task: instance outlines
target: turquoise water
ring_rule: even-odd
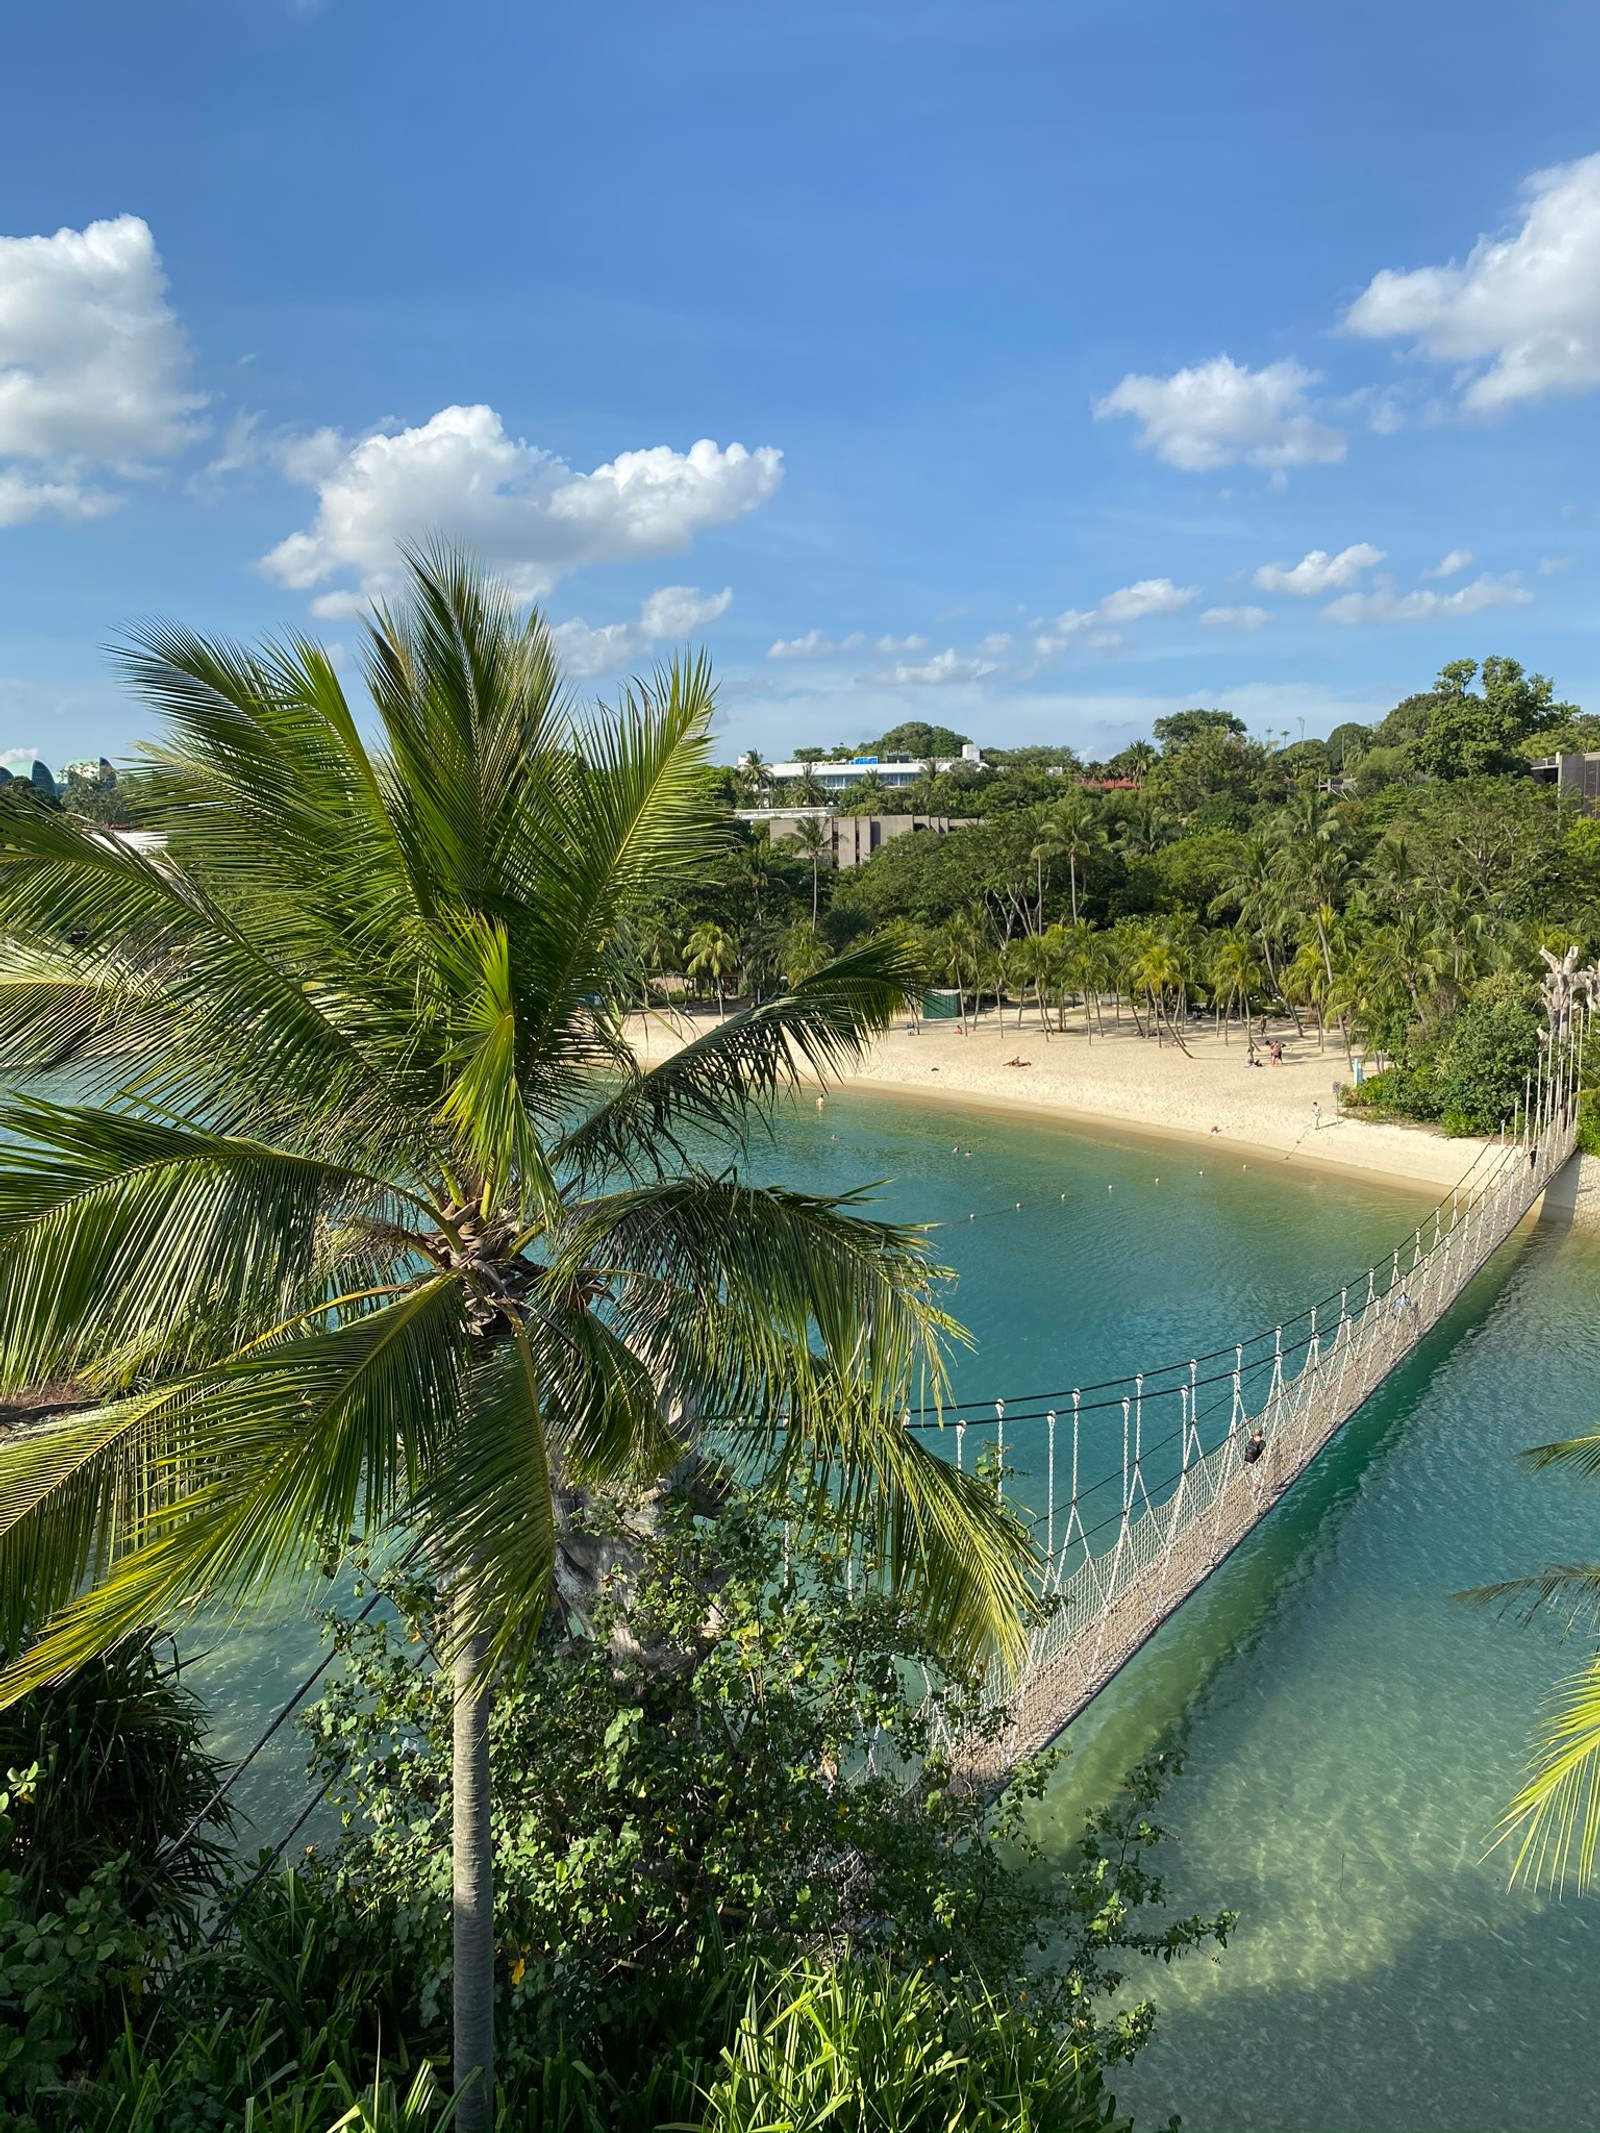
[[[1147,1981],[1162,2011],[1156,2043],[1118,2082],[1119,2097],[1147,2124],[1179,2110],[1190,2133],[1591,2128],[1600,2122],[1581,2042],[1600,1974],[1600,1911],[1591,1899],[1555,1903],[1508,1891],[1503,1861],[1482,1856],[1543,1704],[1578,1652],[1452,1603],[1459,1588],[1592,1549],[1597,1501],[1577,1483],[1523,1475],[1510,1456],[1519,1446],[1586,1426],[1600,1408],[1600,1241],[1540,1229],[1519,1233],[1424,1346],[1324,1456],[1288,1502],[1076,1726],[1044,1822],[1066,1832],[1141,1754],[1179,1742],[1187,1765],[1166,1796],[1172,1893],[1183,1907],[1237,1909],[1239,1934],[1219,1960],[1192,1960]],[[1353,1273],[1418,1221],[1426,1196],[1172,1143],[1091,1137],[1053,1123],[904,1108],[858,1096],[794,1125],[784,1139],[813,1177],[893,1176],[895,1210],[956,1219],[934,1242],[961,1275],[956,1307],[981,1344],[959,1373],[963,1392],[1052,1389],[1192,1352],[1274,1319]],[[1054,1187],[1065,1204],[961,1226],[967,1210],[1044,1197]]]
[[[1188,1761],[1166,1796],[1172,1891],[1183,1907],[1238,1910],[1239,1934],[1224,1955],[1155,1974],[1160,2033],[1117,2091],[1146,2125],[1179,2110],[1190,2133],[1313,2130],[1600,2128],[1579,2045],[1600,1969],[1600,1912],[1586,1899],[1557,1904],[1506,1891],[1504,1865],[1481,1857],[1542,1705],[1576,1653],[1451,1603],[1460,1587],[1589,1550],[1596,1502],[1577,1483],[1521,1474],[1515,1448],[1583,1426],[1600,1406],[1600,1242],[1544,1230],[1519,1233],[1414,1358],[1299,1484],[1294,1495],[1078,1724],[1042,1821],[1065,1832],[1150,1748],[1181,1742]],[[1429,1195],[1219,1151],[861,1094],[797,1109],[755,1167],[817,1190],[884,1180],[883,1212],[940,1224],[932,1245],[959,1276],[953,1304],[978,1344],[956,1367],[964,1396],[1050,1391],[1211,1348],[1323,1295],[1413,1229]],[[297,1620],[218,1645],[209,1664],[231,1744],[316,1651],[315,1632]],[[265,1762],[252,1800],[281,1808],[299,1751],[287,1737]],[[1008,1459],[1042,1466],[1040,1424],[1008,1432]],[[1092,1453],[1104,1466],[1118,1454],[1108,1433]]]

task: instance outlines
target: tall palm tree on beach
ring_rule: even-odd
[[[0,1450],[0,1694],[7,1701],[197,1603],[227,1609],[403,1535],[449,1597],[442,1652],[454,1678],[452,1917],[458,2126],[475,2133],[492,2117],[494,1952],[487,1729],[494,1690],[551,1628],[557,1483],[630,1490],[675,1471],[707,1430],[847,1518],[952,1652],[1017,1651],[1027,1550],[991,1493],[926,1451],[900,1420],[920,1382],[938,1396],[948,1320],[921,1239],[837,1200],[754,1185],[732,1167],[746,1131],[797,1078],[840,1069],[887,1025],[909,982],[898,947],[869,943],[645,1071],[624,1038],[637,912],[705,866],[721,835],[704,799],[712,684],[704,661],[681,662],[589,716],[565,692],[547,627],[456,557],[411,557],[405,603],[372,618],[359,717],[326,654],[300,639],[250,650],[163,627],[143,633],[126,660],[133,683],[168,723],[151,772],[170,851],[150,858],[16,796],[0,796],[0,1072],[9,1083],[62,1075],[75,1098],[14,1097],[0,1118],[0,1390],[72,1379],[98,1404]]]
[[[740,945],[735,935],[712,920],[702,920],[691,932],[684,945],[685,969],[690,976],[704,975],[710,978],[715,988],[720,1020],[725,1014],[725,985],[727,977],[737,968],[740,958]]]
[[[1254,1053],[1250,1035],[1249,1008],[1252,997],[1260,988],[1264,976],[1250,936],[1241,926],[1214,934],[1206,973],[1221,1020],[1226,1044],[1229,1016],[1238,1013],[1244,1024],[1248,1048]]]

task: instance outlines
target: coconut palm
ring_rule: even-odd
[[[898,1419],[919,1378],[938,1390],[947,1320],[919,1240],[842,1202],[751,1185],[725,1159],[746,1128],[797,1075],[836,1070],[886,1025],[908,982],[894,948],[872,943],[644,1071],[624,1040],[634,912],[703,869],[720,836],[703,796],[712,686],[705,662],[680,662],[606,712],[580,716],[564,690],[547,628],[457,559],[411,557],[406,604],[372,619],[359,718],[326,654],[299,640],[254,651],[155,628],[128,655],[131,680],[168,720],[152,779],[170,852],[146,858],[57,813],[0,797],[0,1075],[70,1077],[73,1102],[19,1096],[0,1113],[0,1390],[74,1379],[98,1404],[0,1451],[0,1702],[8,1702],[196,1603],[226,1609],[405,1536],[449,1597],[443,1654],[454,1675],[454,2017],[460,2128],[483,2128],[492,2110],[494,1953],[487,1747],[492,1690],[553,1624],[554,1484],[625,1491],[673,1471],[710,1428],[746,1462],[838,1506],[952,1651],[1015,1650],[1025,1551],[991,1495],[923,1450]]]
[[[685,970],[691,976],[705,975],[712,980],[718,1001],[719,1019],[725,1017],[725,981],[738,966],[740,959],[740,945],[736,936],[713,921],[705,920],[695,927],[684,943]]]
[[[1104,939],[1088,921],[1080,920],[1070,928],[1054,924],[1044,935],[1052,982],[1060,994],[1058,1028],[1065,1031],[1065,992],[1076,991],[1081,995],[1086,1037],[1090,1031],[1091,1001],[1097,1021],[1099,1017],[1099,992],[1111,972]]]
[[[1056,858],[1066,858],[1069,869],[1071,923],[1079,923],[1078,894],[1079,874],[1093,856],[1109,849],[1108,839],[1091,797],[1080,790],[1057,803],[1042,820],[1031,855],[1037,870],[1039,924],[1042,929],[1044,869]]]
[[[1051,972],[1051,955],[1043,937],[1037,934],[1023,934],[1006,945],[1001,958],[1006,985],[1015,991],[1018,1002],[1018,1028],[1020,1032],[1027,989],[1031,986],[1040,1018],[1041,1029],[1048,1039],[1048,1018],[1044,996],[1044,985]]]
[[[810,862],[812,877],[812,908],[811,921],[814,932],[818,916],[819,872],[824,858],[831,855],[832,845],[831,824],[825,819],[814,814],[800,817],[790,834],[790,839]]]
[[[1188,1049],[1177,1019],[1186,1001],[1187,973],[1177,944],[1160,927],[1143,928],[1129,960],[1128,978],[1134,997],[1143,996],[1159,1045],[1163,1023],[1180,1049]]]
[[[1215,934],[1211,944],[1207,973],[1213,1000],[1221,1016],[1226,1044],[1229,1017],[1237,1013],[1244,1023],[1248,1044],[1253,1053],[1253,1044],[1250,1039],[1249,1011],[1252,998],[1261,986],[1263,973],[1250,936],[1241,926]]]

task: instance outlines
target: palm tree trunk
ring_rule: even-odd
[[[1071,887],[1071,911],[1072,922],[1075,927],[1078,922],[1078,906],[1076,876],[1076,862],[1075,853],[1069,852],[1069,864]]]
[[[812,930],[815,934],[818,918],[818,895],[819,857],[813,854],[813,891]]]
[[[460,2096],[455,2115],[456,2133],[486,2133],[493,2120],[494,2037],[494,1963],[493,1862],[490,1814],[489,1723],[492,1692],[481,1680],[488,1638],[474,1633],[461,1641],[453,1662],[452,1822],[452,1891],[454,2086]]]

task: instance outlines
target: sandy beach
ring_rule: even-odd
[[[1467,1172],[1482,1143],[1416,1127],[1340,1115],[1334,1085],[1352,1081],[1349,1056],[1337,1048],[1319,1049],[1315,1035],[1297,1036],[1292,1023],[1272,1023],[1268,1037],[1283,1044],[1282,1064],[1246,1068],[1246,1046],[1236,1027],[1228,1042],[1207,1023],[1185,1032],[1186,1049],[1140,1037],[1126,1015],[1120,1028],[1109,1021],[1105,1034],[1085,1035],[1081,1018],[1066,1033],[1041,1031],[1038,1013],[1008,1008],[1000,1019],[991,1008],[961,1036],[953,1022],[924,1023],[914,1035],[903,1021],[881,1040],[851,1082],[920,1097],[1054,1113],[1081,1122],[1099,1121],[1254,1152],[1264,1157],[1446,1188]],[[634,1025],[640,1057],[660,1060],[713,1018],[665,1012]]]

